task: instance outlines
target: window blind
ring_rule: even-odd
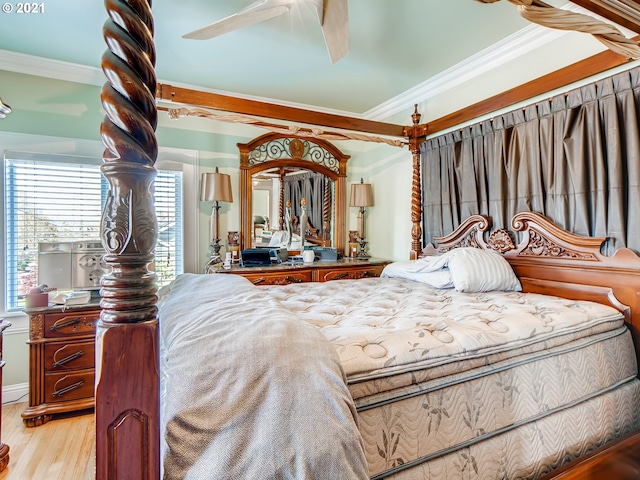
[[[6,259],[7,277],[5,296],[8,309],[24,307],[24,295],[37,284],[38,243],[56,241],[99,240],[101,216],[108,191],[108,183],[101,173],[99,160],[86,158],[75,158],[65,161],[52,156],[38,155],[35,160],[30,154],[5,156]],[[183,271],[182,254],[182,173],[178,171],[159,170],[156,178],[154,195],[158,221],[158,240],[155,251],[156,260],[154,264],[160,286],[166,284]]]

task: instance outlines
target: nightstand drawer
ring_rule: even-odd
[[[95,374],[94,370],[85,370],[85,371],[74,373],[51,373],[45,375],[45,390],[44,401],[48,403],[59,402],[63,402],[85,398],[93,397],[94,393],[94,384]]]
[[[94,339],[78,342],[52,342],[45,345],[45,372],[47,373],[68,370],[78,370],[94,368],[95,364],[95,343]]]
[[[46,314],[44,322],[44,335],[48,338],[56,338],[83,335],[95,334],[96,326],[100,315],[99,311],[79,312],[70,311],[65,313],[55,314]]]

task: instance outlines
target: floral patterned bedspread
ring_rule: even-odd
[[[357,280],[341,280],[322,283],[291,284],[284,286],[262,287],[270,297],[277,299],[294,317],[316,325],[336,348],[350,383],[404,373],[466,360],[480,359],[484,356],[538,346],[545,349],[545,342],[562,343],[619,327],[624,323],[623,316],[616,309],[593,302],[574,301],[546,295],[517,292],[462,293],[451,289],[437,289],[425,284],[397,278],[373,278]]]

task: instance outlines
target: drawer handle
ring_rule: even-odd
[[[337,280],[342,279],[348,276],[348,274],[347,272],[343,272],[338,274],[333,277],[333,280]]]
[[[63,395],[71,391],[79,388],[83,386],[84,382],[85,381],[81,380],[64,388],[54,391],[52,395],[54,396],[54,397]]]
[[[368,271],[364,271],[363,274],[364,277],[378,277],[378,274],[374,272]]]
[[[258,285],[266,281],[265,277],[261,277],[252,281],[252,282],[254,285]]]
[[[63,328],[77,324],[81,322],[81,317],[77,317],[58,323],[51,325],[50,330],[57,331],[58,331]]]
[[[78,358],[84,355],[84,351],[78,351],[60,360],[53,363],[53,367],[57,367],[61,366]]]
[[[301,283],[303,282],[301,279],[287,275],[286,277],[285,275],[285,280],[290,283]]]

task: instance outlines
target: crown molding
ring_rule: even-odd
[[[363,114],[365,118],[380,121],[409,110],[417,103],[422,103],[446,91],[454,89],[464,83],[485,73],[564,36],[570,32],[549,29],[535,25],[530,25],[526,27],[459,63],[395,97],[369,110]]]
[[[47,58],[41,57],[5,50],[0,50],[0,65],[2,70],[60,80],[96,86],[102,86],[105,82],[105,77],[101,69],[79,64]]]

